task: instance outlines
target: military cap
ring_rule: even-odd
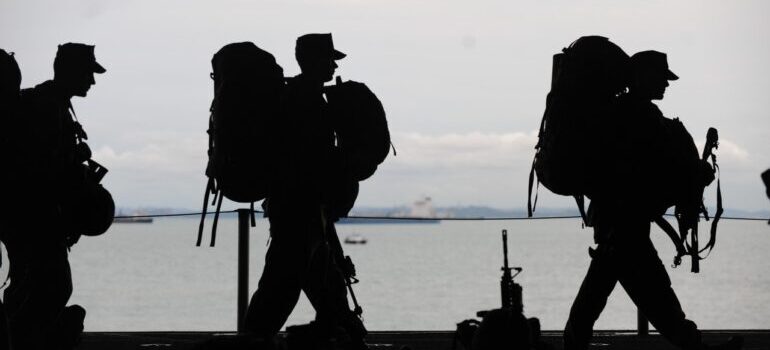
[[[335,60],[339,60],[347,56],[345,54],[339,51],[334,48],[332,37],[332,33],[317,34],[319,33],[313,33],[311,34],[306,34],[299,37],[296,42],[295,54],[298,59],[301,57],[310,58],[329,58]]]
[[[92,72],[100,74],[105,73],[106,69],[96,61],[94,51],[95,46],[91,45],[87,45],[80,43],[64,43],[66,44],[59,45],[56,56],[54,65],[62,67],[74,67],[83,68]]]
[[[641,71],[651,71],[661,73],[664,75],[667,80],[677,80],[679,77],[670,70],[667,61],[667,55],[664,53],[652,50],[639,52],[631,56],[631,65],[634,70]]]

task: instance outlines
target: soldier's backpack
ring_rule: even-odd
[[[270,125],[281,115],[285,85],[282,67],[277,64],[273,55],[250,42],[240,42],[225,45],[212,58],[214,97],[210,108],[208,160],[206,171],[208,180],[204,197],[203,210],[196,244],[200,247],[206,212],[210,194],[214,196],[212,204],[216,206],[210,245],[214,247],[219,213],[224,198],[241,203],[250,203],[252,210],[252,225],[254,225],[253,208],[255,202],[265,198],[268,191],[268,168],[269,158],[263,155],[269,148]]]
[[[373,175],[377,168],[386,158],[392,146],[385,113],[382,104],[373,92],[363,83],[352,81],[342,82],[341,78],[337,77],[336,84],[326,88],[325,92],[328,102],[329,113],[331,117],[337,137],[338,146],[342,152],[346,167],[355,181],[362,181]]]
[[[629,56],[619,47],[604,37],[596,36],[586,36],[578,39],[553,57],[552,79],[551,90],[547,95],[545,111],[541,121],[538,141],[529,178],[528,215],[531,217],[536,205],[537,197],[532,202],[532,192],[535,178],[537,174],[537,186],[541,183],[553,193],[575,197],[581,212],[585,218],[583,207],[584,196],[590,197],[595,187],[594,182],[601,170],[600,142],[604,121],[616,96],[625,89],[628,74]]]
[[[16,108],[21,80],[21,76],[19,68],[13,55],[0,48],[0,123],[3,127],[5,132],[0,133],[0,155],[4,161],[6,169],[10,169],[15,170],[13,160],[16,156],[11,149],[9,135],[10,133],[5,130],[12,130],[11,124]],[[4,226],[7,224],[8,210],[12,205],[7,201],[3,201],[0,205],[0,240],[4,240],[5,232]],[[11,177],[8,170],[0,172],[0,182],[8,186]]]

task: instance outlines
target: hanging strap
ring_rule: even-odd
[[[527,203],[528,217],[532,217],[536,207],[540,181],[537,179],[534,202],[533,203],[532,197],[532,193],[533,185],[535,181],[535,165],[537,161],[537,154],[541,146],[542,139],[544,132],[547,112],[548,104],[548,100],[550,97],[550,93],[547,99],[546,106],[546,110],[543,115],[539,129],[538,136],[538,141],[534,148],[536,149],[535,155],[533,159],[530,171],[528,183],[528,196]]]
[[[197,247],[201,246],[204,226],[205,220],[207,213],[207,209],[208,205],[209,195],[212,191],[214,184],[214,178],[209,178],[204,194],[204,196],[201,216],[196,244]]]
[[[724,211],[723,207],[723,203],[721,190],[720,175],[720,171],[719,167],[716,162],[716,157],[712,152],[712,162],[717,174],[717,193],[716,204],[717,206],[710,229],[710,235],[708,243],[698,252],[701,253],[707,251],[706,256],[702,258],[707,258],[714,247],[716,239],[717,230],[717,226],[720,219]]]
[[[676,249],[677,253],[674,259],[672,267],[678,267],[681,263],[682,257],[687,254],[686,249],[680,235],[676,230],[663,216],[658,216],[654,221],[669,237],[673,243]]]
[[[254,206],[254,202],[251,202],[250,205],[250,219],[251,227],[256,227],[256,220]]]
[[[689,251],[692,259],[691,264],[691,272],[695,273],[699,273],[699,262],[701,258],[699,254],[699,243],[698,230],[697,219],[695,225],[691,228],[690,232],[690,236],[691,242]]]
[[[79,122],[75,111],[70,101],[68,101],[67,106],[72,115],[74,128],[75,130],[75,135],[77,139],[78,143],[82,143],[83,141],[88,139],[88,137],[82,126]]]
[[[212,226],[212,231],[210,243],[210,248],[215,246],[216,235],[219,217],[224,196],[222,195],[220,190],[215,191],[215,199],[217,203],[214,219]]]
[[[582,219],[584,227],[585,226],[589,226],[585,209],[585,196],[581,194],[579,195],[574,195],[573,197],[575,198],[578,209]]]
[[[534,201],[533,203],[532,194],[533,186],[535,179],[535,166],[536,158],[533,160],[529,176],[528,187],[528,196],[527,209],[528,217],[532,217],[534,212],[536,208],[538,192],[539,188],[539,178],[537,181],[537,188],[536,188]]]

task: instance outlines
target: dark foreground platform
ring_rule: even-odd
[[[196,332],[89,332],[84,335],[82,342],[77,349],[81,350],[104,349],[116,350],[131,349],[151,350],[156,349],[170,350],[185,349],[196,349],[202,343],[214,337],[225,341],[234,337],[234,333]],[[400,350],[404,345],[414,350],[452,350],[453,332],[445,331],[383,331],[371,333],[367,339],[373,350],[384,349]],[[655,333],[648,336],[637,336],[635,332],[606,331],[596,333],[591,349],[604,350],[626,349],[630,350],[641,349],[677,349],[670,345],[659,335]],[[716,343],[724,341],[731,336],[740,335],[746,339],[744,350],[770,349],[770,330],[731,330],[729,331],[704,331],[705,342]],[[544,332],[544,340],[558,349],[562,349],[561,332]]]

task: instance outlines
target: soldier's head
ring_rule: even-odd
[[[0,49],[0,104],[4,105],[19,95],[19,91],[21,80],[21,76],[19,68],[13,54]]]
[[[654,100],[659,100],[663,98],[669,80],[677,80],[678,76],[671,71],[668,66],[666,53],[651,50],[639,52],[631,56],[631,61],[632,75],[629,90],[632,93],[643,98]]]
[[[85,97],[91,86],[95,84],[94,73],[100,74],[106,72],[105,68],[96,61],[94,53],[94,46],[77,43],[68,43],[59,45],[54,63],[54,79],[64,90],[67,95]]]
[[[303,74],[311,79],[320,83],[331,81],[333,77],[335,70],[338,67],[335,61],[347,56],[343,53],[336,50],[333,45],[332,36],[329,32],[325,34],[307,34],[299,37],[296,42],[295,56]]]

